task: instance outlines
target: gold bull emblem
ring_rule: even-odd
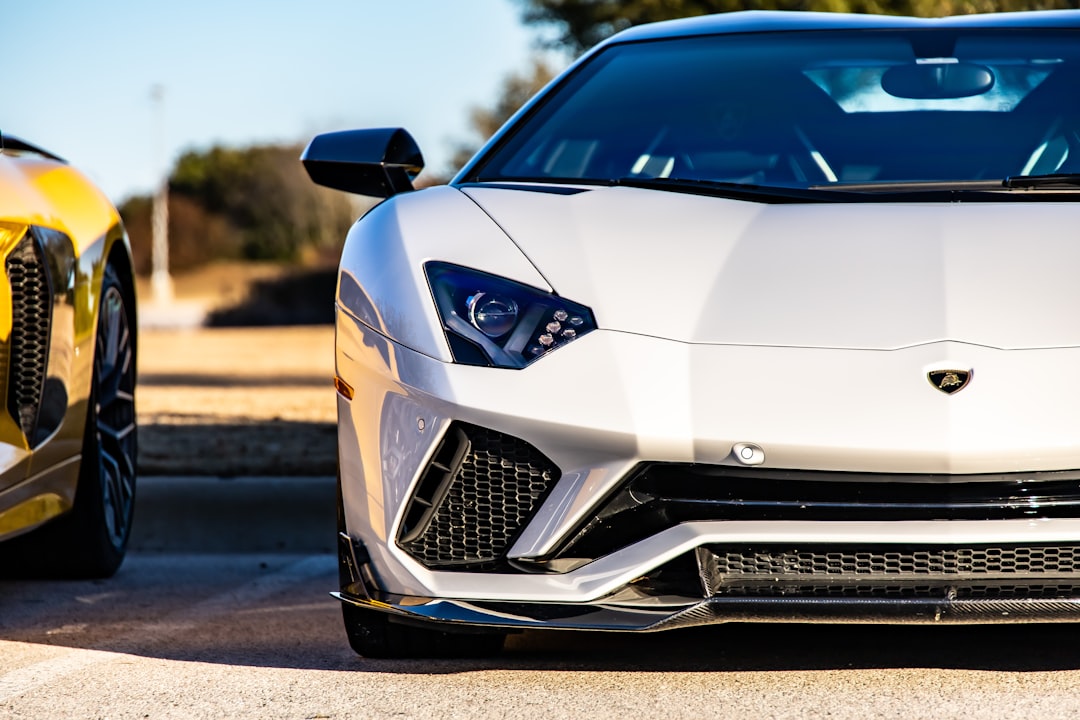
[[[952,394],[961,390],[969,384],[973,373],[969,370],[945,369],[927,372],[927,380],[938,390],[947,394]]]

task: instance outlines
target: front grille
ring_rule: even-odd
[[[740,549],[711,546],[697,549],[698,562],[706,596],[902,597],[1016,598],[1020,597],[1053,598],[1080,596],[1080,547],[1068,546],[973,547],[967,548],[883,547],[808,549],[761,548]]]
[[[1080,470],[976,475],[884,474],[785,470],[669,463],[644,463],[631,470],[624,482],[567,541],[558,554],[563,557],[597,558],[683,522],[726,520],[782,521],[793,520],[830,521],[979,520],[1055,517],[1080,517]]]
[[[776,520],[850,520],[997,519],[1039,516],[1080,517],[1080,470],[971,475],[872,473],[780,470],[776,469],[654,463],[640,466],[629,481],[629,487],[639,496],[647,496],[692,513],[710,513],[714,519]]]
[[[754,585],[726,587],[710,597],[764,597],[815,598],[884,598],[889,599],[932,598],[976,599],[981,598],[1001,599],[1012,598],[1055,599],[1080,597],[1080,584],[1020,585],[865,585],[848,586],[800,584],[801,585],[767,586]]]
[[[18,423],[26,437],[32,441],[35,435],[47,369],[52,307],[52,296],[43,249],[29,232],[7,257],[6,270],[12,293],[12,325],[7,406],[9,413]]]
[[[505,552],[559,478],[559,470],[542,453],[524,441],[495,431],[464,423],[453,423],[425,469],[405,509],[397,543],[425,567],[477,570],[495,569]]]

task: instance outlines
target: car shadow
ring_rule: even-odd
[[[336,264],[332,267],[290,272],[284,276],[254,281],[246,299],[234,306],[218,309],[209,314],[206,323],[208,327],[236,327],[329,324],[334,323],[334,304],[337,274]]]
[[[719,673],[861,670],[945,669],[1011,673],[1062,671],[1080,669],[1080,656],[1074,650],[1080,626],[1046,624],[979,626],[935,626],[734,624],[676,630],[653,634],[633,634],[529,631],[509,636],[503,654],[491,658],[391,660],[357,657],[347,646],[337,603],[326,594],[336,579],[332,557],[320,556],[317,574],[245,603],[243,591],[222,591],[227,602],[189,594],[190,588],[222,583],[258,581],[260,572],[272,583],[284,556],[204,556],[198,569],[177,555],[141,556],[112,580],[71,582],[0,579],[0,640],[120,653],[159,659],[237,666],[403,674],[452,674],[491,670],[528,672]]]
[[[241,476],[333,475],[336,471],[337,457],[337,444],[336,424],[332,422],[304,422],[280,419],[250,420],[233,419],[228,422],[214,422],[202,417],[185,415],[172,422],[140,424],[138,462],[140,476],[166,475]]]
[[[328,378],[304,373],[281,373],[264,376],[238,376],[234,374],[221,374],[194,372],[183,373],[147,372],[140,373],[138,381],[140,387],[161,387],[230,388],[234,387],[275,389],[282,386],[307,387],[328,389],[333,386]]]

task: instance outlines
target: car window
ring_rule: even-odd
[[[476,165],[474,180],[534,179],[612,181],[624,178],[666,178],[802,187],[831,183],[989,180],[1020,174],[1071,172],[1080,168],[1080,100],[1074,90],[1080,58],[1080,36],[1068,31],[948,30],[793,32],[680,38],[613,45],[603,50],[569,76]]]

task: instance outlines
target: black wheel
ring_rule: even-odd
[[[73,517],[78,521],[80,512],[85,516],[79,534],[87,548],[78,564],[87,575],[110,576],[119,568],[125,554],[133,517],[136,482],[136,420],[134,399],[136,375],[135,339],[132,314],[115,271],[109,266],[104,275],[96,337],[93,382],[84,443],[81,475]]]
[[[32,533],[5,543],[4,556],[15,561],[11,567],[17,574],[62,577],[93,578],[109,577],[117,571],[125,556],[133,515],[136,479],[136,432],[134,396],[136,373],[133,315],[115,271],[108,266],[104,274],[95,340],[94,363],[77,489],[73,508],[70,512]]]
[[[370,658],[419,658],[442,657],[471,658],[495,655],[501,651],[506,634],[496,631],[450,632],[425,626],[401,623],[388,614],[342,602],[342,615],[346,634],[350,645],[357,654]],[[344,555],[345,551],[339,543],[339,576],[342,589],[351,581],[348,561]],[[340,475],[337,492],[337,515],[339,532],[343,532],[345,527]]]

